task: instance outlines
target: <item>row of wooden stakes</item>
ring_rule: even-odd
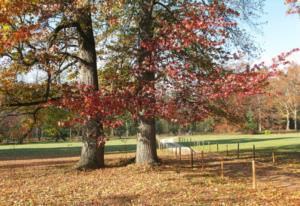
[[[255,145],[253,145],[253,151],[252,149],[253,154],[252,163],[252,188],[255,189],[256,189],[257,186],[256,181],[256,164],[255,157],[256,159],[255,150]],[[180,163],[182,159],[182,157],[181,146],[178,147],[170,148],[167,149],[172,149],[177,160],[179,158]],[[190,149],[190,162],[192,169],[194,166],[194,153],[196,153],[191,147],[187,147]],[[221,179],[224,179],[224,161],[223,157],[220,161],[220,169]],[[204,152],[202,149],[201,154],[201,168],[204,169]],[[273,150],[272,155],[272,163],[275,164],[276,160],[275,156],[275,152]],[[240,152],[239,148],[239,144],[238,142],[237,158],[241,157],[240,156],[239,154]],[[228,157],[228,149],[226,153]],[[159,148],[164,148],[162,147],[161,147]]]

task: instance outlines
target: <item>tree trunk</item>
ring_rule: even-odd
[[[83,142],[80,159],[76,166],[77,169],[84,169],[82,170],[89,169],[95,169],[99,168],[104,167],[104,145],[98,145],[97,139],[96,136],[101,135],[102,130],[100,129],[99,128],[99,123],[100,122],[91,120],[85,126],[85,130],[83,134]]]
[[[70,126],[69,131],[69,138],[71,141],[72,137],[72,128]]]
[[[261,114],[261,110],[259,107],[258,112],[258,130],[260,134],[262,131],[262,121]]]
[[[153,164],[157,162],[158,160],[156,148],[156,143],[155,126],[155,122],[152,117],[151,119],[147,120],[140,120],[137,148],[136,157],[136,163],[141,164]]]
[[[129,126],[127,121],[125,123],[126,129],[126,133],[125,134],[127,139],[129,136]]]
[[[96,90],[100,89],[99,88],[97,69],[96,53],[95,44],[91,14],[90,5],[89,0],[82,0],[80,4],[76,18],[77,18],[78,27],[79,57],[81,57],[79,74],[80,78],[80,83],[86,85],[91,85]],[[80,159],[77,165],[77,169],[94,169],[104,167],[104,145],[99,146],[98,142],[98,138],[104,136],[103,133],[102,124],[98,117],[95,119],[90,119],[86,122],[82,139],[83,139],[83,144]]]
[[[154,31],[153,28],[153,20],[152,13],[154,4],[154,0],[145,0],[140,3],[141,10],[139,26],[139,39],[140,43],[138,55],[138,61],[139,67],[142,72],[139,78],[139,84],[140,86],[138,96],[149,99],[150,105],[144,105],[150,107],[155,104],[155,97],[153,93],[149,94],[144,94],[144,86],[146,85],[154,91],[155,87],[155,73],[147,69],[151,64],[151,60],[152,52],[146,48],[142,47],[142,42],[147,42],[152,40]],[[158,161],[156,146],[155,121],[155,117],[151,116],[144,117],[144,111],[150,108],[144,108],[139,114],[139,129],[137,137],[136,164],[152,164]]]
[[[290,117],[288,112],[286,115],[286,130],[289,131],[290,127]]]
[[[297,110],[294,110],[294,129],[296,132],[298,128],[297,127]]]
[[[113,137],[114,137],[114,128],[111,128],[110,131],[110,136]]]

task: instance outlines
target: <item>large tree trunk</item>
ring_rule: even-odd
[[[139,26],[139,37],[140,45],[138,57],[138,61],[139,67],[142,71],[142,74],[140,75],[139,82],[140,86],[138,95],[142,97],[146,97],[149,101],[151,105],[145,105],[145,107],[149,106],[153,106],[155,103],[155,99],[154,94],[144,94],[144,86],[146,85],[154,90],[155,86],[155,73],[146,69],[151,65],[151,53],[152,52],[141,46],[141,42],[151,41],[153,37],[153,20],[152,13],[154,4],[154,0],[145,0],[140,2],[140,6],[141,10]],[[144,116],[144,111],[140,111],[139,116],[139,128],[137,140],[136,161],[137,164],[152,164],[158,161],[156,146],[155,121],[155,117]],[[147,110],[147,108],[144,109]]]
[[[153,164],[157,162],[158,160],[156,148],[156,144],[155,125],[155,120],[152,118],[147,120],[145,119],[140,120],[137,148],[136,157],[136,163],[141,164]]]
[[[77,18],[78,27],[79,49],[79,57],[81,58],[80,65],[80,84],[91,85],[96,90],[100,89],[99,88],[97,69],[96,53],[95,46],[95,42],[92,23],[90,5],[89,0],[82,0],[80,4],[76,18]],[[91,119],[86,122],[82,139],[83,139],[83,144],[81,152],[80,160],[76,167],[79,169],[92,169],[104,167],[104,145],[98,145],[98,138],[103,136],[102,122],[97,118],[95,119]]]
[[[77,169],[95,169],[99,168],[104,167],[104,145],[99,145],[96,137],[101,135],[102,129],[99,129],[99,123],[100,122],[91,120],[85,126],[84,132],[82,138],[83,142],[80,159],[76,166]]]

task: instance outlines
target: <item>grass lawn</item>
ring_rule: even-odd
[[[32,144],[12,145],[0,145],[0,160],[19,159],[45,158],[60,157],[64,157],[79,156],[81,149],[81,142],[58,142],[56,143],[36,143]],[[126,152],[135,151],[136,143],[136,139],[119,140],[121,139],[113,139],[108,141],[106,145],[105,151],[108,153],[119,153]]]
[[[180,136],[181,144],[193,146],[194,149],[199,151],[204,149],[205,152],[209,151],[213,152],[217,150],[217,144],[219,144],[219,151],[223,151],[227,150],[227,145],[229,150],[233,151],[237,149],[237,142],[240,142],[240,150],[251,150],[254,144],[257,151],[268,151],[275,150],[279,152],[295,152],[300,154],[300,133],[291,133],[289,134],[254,135],[243,135],[237,134],[227,135],[204,135]],[[42,158],[78,156],[80,154],[81,144],[80,142],[60,142],[58,143],[41,143],[17,145],[0,145],[0,159],[21,159]],[[136,139],[132,138],[126,141],[118,139],[112,139],[106,143],[106,153],[113,153],[134,152],[136,148]],[[199,144],[203,145],[203,141],[205,146],[199,146]],[[178,141],[179,137],[177,137]]]
[[[212,152],[217,151],[217,143],[219,146],[219,151],[227,151],[227,144],[229,150],[237,150],[237,143],[240,142],[240,150],[249,150],[253,148],[253,145],[255,145],[256,150],[261,151],[259,150],[265,151],[269,150],[269,151],[273,150],[279,152],[300,152],[300,133],[291,133],[287,134],[281,134],[259,135],[246,135],[242,134],[222,135],[201,135],[187,136],[183,136],[177,139],[181,141],[183,145],[191,146],[197,150],[212,151]],[[203,145],[203,140],[204,142],[204,148]],[[201,143],[201,146],[198,145]]]

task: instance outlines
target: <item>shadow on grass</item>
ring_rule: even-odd
[[[63,147],[61,148],[22,148],[10,149],[0,150],[0,160],[17,160],[30,159],[51,158],[68,157],[72,157],[79,156],[81,151],[81,147]],[[108,153],[120,153],[133,152],[137,149],[135,144],[129,144],[127,145],[107,145],[105,148],[105,152]]]
[[[87,202],[79,202],[79,205],[130,205],[139,198],[139,195],[109,195],[111,196],[103,197],[102,197],[95,201]]]

